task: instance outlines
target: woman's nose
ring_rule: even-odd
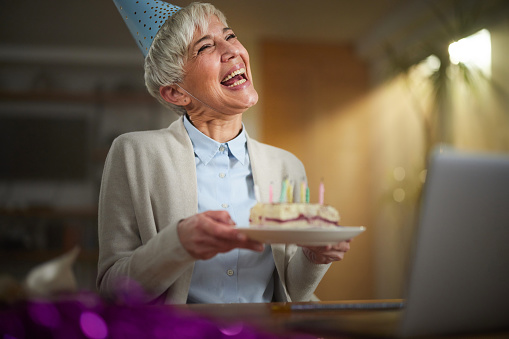
[[[222,62],[226,62],[233,58],[237,57],[238,56],[240,52],[238,46],[235,45],[227,41],[223,41],[221,45],[221,56]]]

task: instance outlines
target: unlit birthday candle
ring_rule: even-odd
[[[293,194],[294,186],[293,181],[289,181],[287,187],[287,202],[289,203],[293,203]]]
[[[301,183],[300,192],[300,201],[301,203],[305,203],[306,201],[306,194],[307,186],[306,181],[303,180]]]
[[[282,185],[280,197],[280,203],[282,203],[286,202],[287,188],[287,179],[284,179],[282,183]]]
[[[273,201],[273,188],[272,183],[270,183],[269,188],[269,203],[272,203]]]
[[[323,178],[320,183],[319,190],[319,204],[322,205],[324,204],[324,187]]]

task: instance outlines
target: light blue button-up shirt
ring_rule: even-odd
[[[238,227],[249,227],[249,211],[256,202],[254,191],[254,185],[244,128],[240,134],[234,139],[225,143],[220,143],[208,137],[195,128],[185,115],[184,125],[191,139],[194,150],[197,176],[198,198],[198,213],[210,210],[227,210]],[[271,302],[274,289],[274,279],[273,275],[275,266],[270,246],[266,246],[262,253],[241,249],[235,249],[227,253],[221,253],[208,260],[198,260],[195,264],[188,297],[188,303],[225,303],[248,302]]]

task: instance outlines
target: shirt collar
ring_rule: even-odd
[[[227,142],[222,144],[210,138],[197,129],[188,119],[187,115],[184,115],[184,125],[192,142],[194,151],[196,155],[206,166],[219,150],[222,145],[227,145],[229,150],[229,154],[233,155],[241,164],[244,164],[246,152],[246,135],[244,126],[242,123],[242,130],[238,136]]]

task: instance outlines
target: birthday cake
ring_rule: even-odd
[[[258,203],[250,210],[250,226],[274,226],[288,228],[323,227],[337,227],[340,219],[339,212],[332,206],[320,204],[302,203]]]

